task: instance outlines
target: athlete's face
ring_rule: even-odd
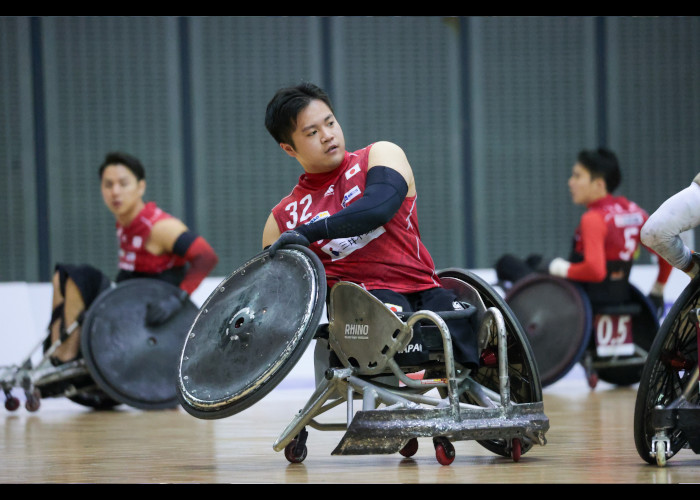
[[[339,166],[345,156],[345,142],[342,129],[330,109],[323,101],[313,100],[297,116],[296,128],[292,134],[293,146],[289,144],[280,144],[283,150],[300,162],[306,172],[315,173],[328,172]]]
[[[579,163],[576,163],[572,169],[572,173],[568,181],[569,188],[573,203],[580,205],[587,205],[605,195],[605,188],[604,180],[600,178],[592,178],[589,170]]]
[[[143,195],[145,191],[145,180],[138,180],[134,173],[124,165],[118,164],[108,166],[104,169],[101,180],[101,190],[104,202],[108,208],[115,216],[122,221],[128,221],[139,212],[143,205]]]

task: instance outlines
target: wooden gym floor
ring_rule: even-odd
[[[289,464],[281,452],[275,452],[271,446],[311,394],[313,388],[282,384],[250,408],[234,416],[216,420],[201,420],[193,417],[181,408],[161,411],[143,411],[122,405],[111,411],[99,412],[76,404],[65,398],[44,399],[38,412],[31,413],[20,407],[15,413],[1,409],[4,428],[0,446],[0,483],[9,484],[91,483],[96,484],[203,484],[216,483],[297,484],[345,483],[350,484],[667,484],[700,483],[700,456],[684,449],[662,468],[645,464],[636,453],[633,438],[633,416],[636,387],[620,388],[601,382],[595,390],[589,389],[584,377],[569,376],[544,389],[545,412],[550,420],[546,446],[536,445],[517,462],[495,455],[473,441],[455,442],[457,457],[450,466],[438,465],[430,439],[419,439],[419,453],[409,459],[394,455],[332,456],[331,452],[342,438],[342,432],[309,430],[307,459],[301,464]],[[343,421],[346,405],[341,405],[322,417],[340,415],[336,421]]]

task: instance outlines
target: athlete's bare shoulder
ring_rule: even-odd
[[[394,143],[387,141],[378,141],[371,148],[368,159],[368,168],[375,166],[383,166],[395,169],[404,177],[408,186],[408,196],[413,196],[415,192],[414,178],[411,166],[403,149]]]

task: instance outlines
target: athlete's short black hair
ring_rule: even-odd
[[[121,152],[109,152],[106,156],[99,169],[100,180],[106,167],[112,165],[123,165],[129,169],[136,177],[138,181],[145,179],[145,170],[139,159],[129,154]]]
[[[601,178],[605,181],[607,192],[611,193],[615,191],[621,182],[621,173],[617,156],[610,149],[600,147],[594,150],[583,150],[578,154],[577,161],[589,171],[592,179]]]
[[[293,145],[292,136],[295,129],[298,114],[309,105],[312,100],[319,100],[323,102],[334,112],[329,95],[322,89],[311,82],[305,82],[278,90],[267,105],[265,119],[265,126],[276,142]]]

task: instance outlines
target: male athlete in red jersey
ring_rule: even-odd
[[[143,277],[161,279],[179,287],[179,293],[148,305],[146,321],[152,325],[163,323],[176,313],[188,297],[217,264],[219,258],[205,239],[191,232],[183,222],[158,208],[154,202],[143,202],[146,185],[144,168],[139,160],[125,153],[110,153],[106,157],[99,170],[103,200],[115,217],[119,247],[119,271],[116,282]],[[58,263],[53,279],[53,309],[47,346],[66,335],[65,328],[78,320],[102,291],[110,287],[110,280],[99,270],[89,265],[75,265]],[[72,333],[55,351],[52,361],[57,364],[74,359],[79,355],[79,330]]]
[[[264,227],[262,243],[273,257],[278,249],[288,244],[299,244],[310,247],[320,258],[324,266],[329,287],[341,280],[359,284],[379,299],[400,311],[414,311],[421,309],[444,311],[463,308],[453,292],[441,287],[430,254],[421,241],[418,226],[416,185],[411,167],[402,149],[393,143],[381,141],[354,152],[346,152],[343,132],[334,114],[330,100],[326,93],[315,85],[305,84],[279,90],[268,104],[265,126],[283,151],[300,163],[304,171],[294,189],[274,207]],[[455,359],[466,367],[479,366],[475,331],[467,321],[447,321],[453,339]]]
[[[648,216],[647,212],[625,197],[612,195],[620,183],[621,175],[616,155],[607,149],[601,148],[593,151],[580,151],[568,183],[573,202],[587,207],[575,232],[572,251],[568,260],[559,257],[549,261],[538,260],[537,256],[529,257],[526,265],[509,255],[502,257],[496,265],[497,276],[503,281],[516,281],[534,270],[540,270],[553,275],[579,282],[584,286],[592,302],[605,302],[627,300],[629,291],[628,283],[632,262],[640,244],[640,231]],[[671,271],[671,265],[659,258],[659,270],[656,283],[652,289],[650,297],[657,308],[663,305],[663,287]]]

